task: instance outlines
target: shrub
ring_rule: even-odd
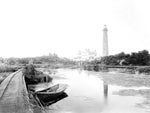
[[[146,74],[150,74],[150,67],[138,67],[136,70],[137,72]]]
[[[0,73],[7,72],[13,72],[17,71],[19,67],[15,66],[6,65],[2,64],[4,65],[0,65]]]

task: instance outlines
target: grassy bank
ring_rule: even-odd
[[[1,64],[0,67],[0,73],[9,72],[13,72],[17,71],[20,67],[21,66],[17,66],[11,65]]]
[[[3,64],[1,64],[0,67],[0,83],[10,74],[16,71],[21,67],[19,66],[14,66]]]
[[[4,73],[0,73],[0,85],[2,81],[10,74],[12,73],[10,72],[2,72]]]

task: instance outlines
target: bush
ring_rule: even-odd
[[[11,72],[3,72],[5,73],[0,73],[0,85],[1,83],[10,73]]]
[[[18,70],[18,67],[16,66],[4,65],[0,65],[0,73],[7,72],[14,72]]]
[[[24,76],[25,76],[26,85],[27,84],[36,84],[46,82],[51,82],[52,80],[52,79],[49,75],[45,74],[42,72],[35,69],[35,66],[30,64],[31,65],[26,65],[23,69],[22,71]]]
[[[135,70],[139,73],[150,74],[150,67],[139,67]]]

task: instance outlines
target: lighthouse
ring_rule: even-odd
[[[108,41],[107,32],[108,30],[106,25],[104,25],[103,32],[103,56],[108,56],[109,55],[108,50]]]
[[[109,55],[108,50],[108,41],[107,32],[108,30],[106,25],[104,25],[103,32],[103,57],[106,56],[108,56]],[[108,89],[108,84],[104,83],[103,82],[104,94],[105,100],[107,103]],[[108,72],[108,68],[104,68],[106,72],[106,69]]]

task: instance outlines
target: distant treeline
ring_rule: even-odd
[[[73,65],[76,63],[74,62],[70,59],[66,58],[61,58],[59,57],[55,54],[50,54],[48,55],[36,57],[20,58],[0,58],[0,62],[1,64],[14,65],[22,65],[20,66],[28,64],[43,65],[51,66],[54,65],[52,66],[57,65],[62,66],[69,65]]]
[[[114,67],[113,70],[115,70],[115,67],[115,66],[119,68],[116,69],[117,70],[124,73],[124,72],[127,73],[133,74],[136,73],[142,73],[150,75],[150,55],[148,51],[146,50],[142,50],[144,51],[134,52],[130,53],[132,54],[127,54],[123,52],[120,53],[115,55],[111,55],[99,58],[100,59],[95,59],[95,60],[88,62],[87,61],[83,63],[83,68],[86,70],[97,71],[111,71],[111,69],[109,70],[109,68]],[[122,67],[124,68],[121,68]]]
[[[130,53],[132,54],[127,54],[123,52],[119,53],[120,54],[106,56],[101,58],[102,59],[92,61],[91,64],[99,64],[110,65],[114,66],[119,65],[134,66],[146,66],[150,65],[150,55],[148,51],[146,50],[142,50],[144,51],[134,52]]]

